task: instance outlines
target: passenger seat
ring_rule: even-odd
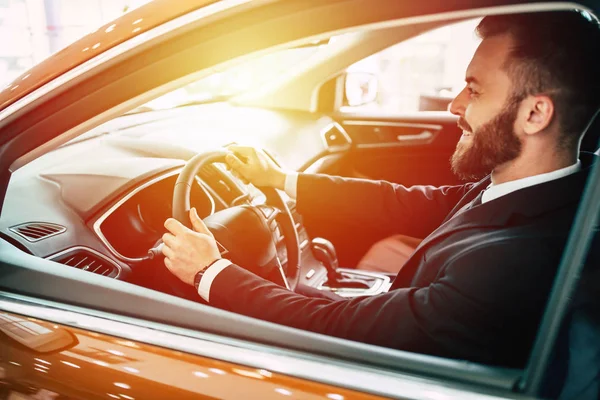
[[[379,272],[389,274],[397,274],[401,268],[419,245],[423,239],[402,235],[394,235],[377,242],[370,248],[357,265],[357,269],[368,271]]]

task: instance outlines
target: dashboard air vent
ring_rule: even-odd
[[[101,275],[111,277],[118,276],[119,270],[114,264],[95,253],[83,248],[75,248],[48,258],[54,261],[62,264]]]
[[[60,225],[49,223],[27,223],[21,225],[15,226],[10,228],[11,231],[31,242],[36,242],[47,238],[52,236],[57,235],[66,231],[65,227]]]

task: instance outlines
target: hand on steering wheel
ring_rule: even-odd
[[[262,150],[247,146],[231,145],[226,148],[232,152],[226,156],[225,160],[234,175],[243,180],[249,182],[258,187],[269,187],[284,190],[286,173]]]
[[[179,224],[170,223],[165,225],[174,236],[183,235],[179,245],[186,243],[193,247],[197,245],[197,253],[194,257],[194,249],[181,257],[182,270],[178,272],[176,266],[171,265],[174,274],[182,281],[189,284],[195,274],[212,257],[211,262],[220,257],[215,240],[228,251],[228,256],[234,263],[258,273],[263,276],[275,267],[280,270],[285,285],[293,291],[298,283],[300,251],[298,236],[293,218],[285,201],[274,187],[260,187],[266,198],[266,204],[256,206],[249,204],[230,207],[205,218],[201,227],[197,222],[195,231],[191,229],[194,219],[190,220],[190,197],[192,185],[198,184],[195,177],[198,171],[205,165],[217,162],[224,162],[227,155],[232,154],[224,149],[199,154],[189,160],[181,172],[174,188],[173,205],[173,216]],[[277,249],[278,234],[276,234],[278,225],[281,230],[286,248],[287,260],[285,267],[281,265]],[[172,260],[177,256],[167,250],[166,256]],[[185,289],[177,289],[173,283],[173,288],[176,293],[184,293]],[[195,256],[199,257],[197,267],[192,263]],[[272,171],[271,165],[267,164],[268,171]],[[209,233],[215,237],[209,239]],[[175,251],[171,245],[167,247]],[[172,239],[167,235],[166,240]],[[285,178],[285,174],[279,169]]]
[[[191,208],[189,215],[193,230],[188,228],[173,218],[169,218],[164,225],[169,232],[164,234],[162,238],[164,245],[162,248],[162,252],[165,257],[163,262],[169,271],[186,284],[193,285],[195,274],[216,260],[220,259],[221,255],[214,237],[198,215],[195,208]]]

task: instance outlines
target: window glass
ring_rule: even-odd
[[[261,56],[251,58],[240,63],[215,72],[199,80],[179,89],[162,96],[145,104],[142,109],[167,109],[202,102],[222,100],[244,93],[251,93],[283,75],[292,68],[296,68],[304,63],[309,63],[313,58],[332,53],[337,49],[353,39],[355,35],[351,34],[340,35],[298,47],[281,50]]]
[[[465,71],[480,40],[473,31],[481,19],[475,19],[461,22],[430,31],[381,51],[362,60],[347,68],[349,75],[360,73],[372,74],[377,80],[377,95],[375,101],[366,104],[355,106],[346,105],[341,108],[342,112],[370,111],[388,113],[411,113],[419,111],[433,111],[446,110],[448,102],[464,87]]]

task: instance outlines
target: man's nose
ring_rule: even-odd
[[[448,111],[455,115],[464,116],[465,111],[467,102],[466,99],[467,92],[465,87],[452,101],[448,106]]]

